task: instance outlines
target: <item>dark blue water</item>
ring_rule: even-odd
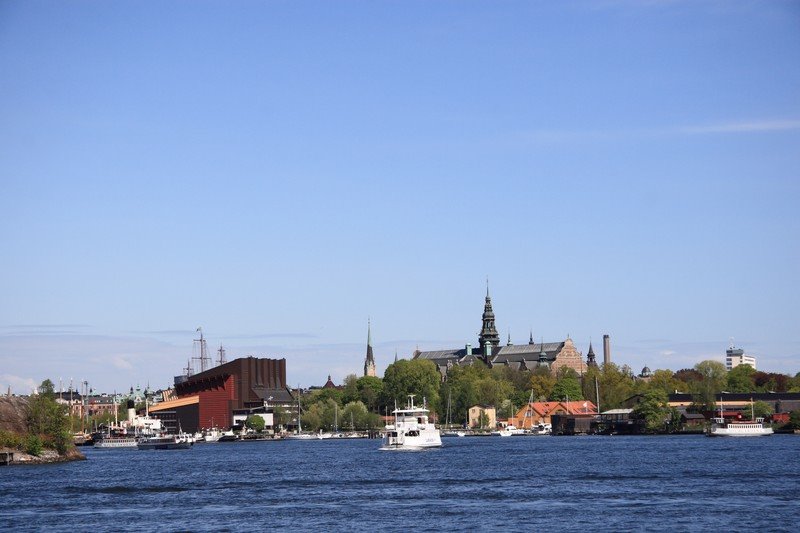
[[[711,439],[704,437],[561,437],[447,438],[443,448],[418,452],[379,452],[379,440],[298,441],[197,444],[193,449],[172,451],[86,450],[87,461],[56,465],[0,467],[0,530],[118,531],[122,530],[203,531],[268,529],[373,531],[378,530],[471,530],[538,531],[546,530],[797,531],[800,524],[800,437],[778,435],[766,438],[738,439]]]

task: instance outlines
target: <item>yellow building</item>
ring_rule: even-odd
[[[477,429],[494,429],[497,423],[496,410],[493,406],[486,406],[476,405],[469,408],[468,413],[468,424],[470,428]]]

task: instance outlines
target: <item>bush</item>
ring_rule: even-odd
[[[791,429],[800,429],[800,410],[795,410],[790,413],[790,420],[789,425]]]
[[[36,435],[30,434],[32,435],[28,435],[25,441],[24,451],[31,455],[38,456],[42,453],[43,445],[42,440]]]
[[[260,433],[264,430],[265,426],[265,421],[261,416],[255,415],[250,415],[246,420],[245,425],[249,428]]]
[[[23,442],[21,437],[16,433],[8,431],[0,431],[0,448],[5,447],[13,449],[22,449]]]

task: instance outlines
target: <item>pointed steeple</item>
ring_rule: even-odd
[[[532,332],[532,329],[530,330],[529,345],[533,345],[534,343]]]
[[[510,332],[510,328],[509,327],[507,341],[507,346],[511,346],[512,345]]]
[[[596,366],[596,356],[593,350],[591,339],[590,338],[590,343],[589,348],[587,354],[587,365],[590,366]]]
[[[364,376],[376,376],[376,366],[374,357],[371,339],[371,321],[368,317],[368,331],[367,348],[364,366]]]
[[[491,298],[489,293],[488,278],[487,276],[487,294],[486,292],[484,311],[482,317],[482,328],[479,337],[479,345],[485,356],[491,355],[491,348],[499,345],[500,342],[498,333],[495,326],[495,316],[492,307]]]

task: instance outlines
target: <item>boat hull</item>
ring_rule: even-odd
[[[137,447],[137,438],[107,438],[96,442],[92,446],[96,449],[116,449],[125,448],[132,449]]]
[[[139,450],[164,450],[187,449],[191,448],[193,443],[187,442],[165,442],[163,443],[139,443],[137,446]]]

